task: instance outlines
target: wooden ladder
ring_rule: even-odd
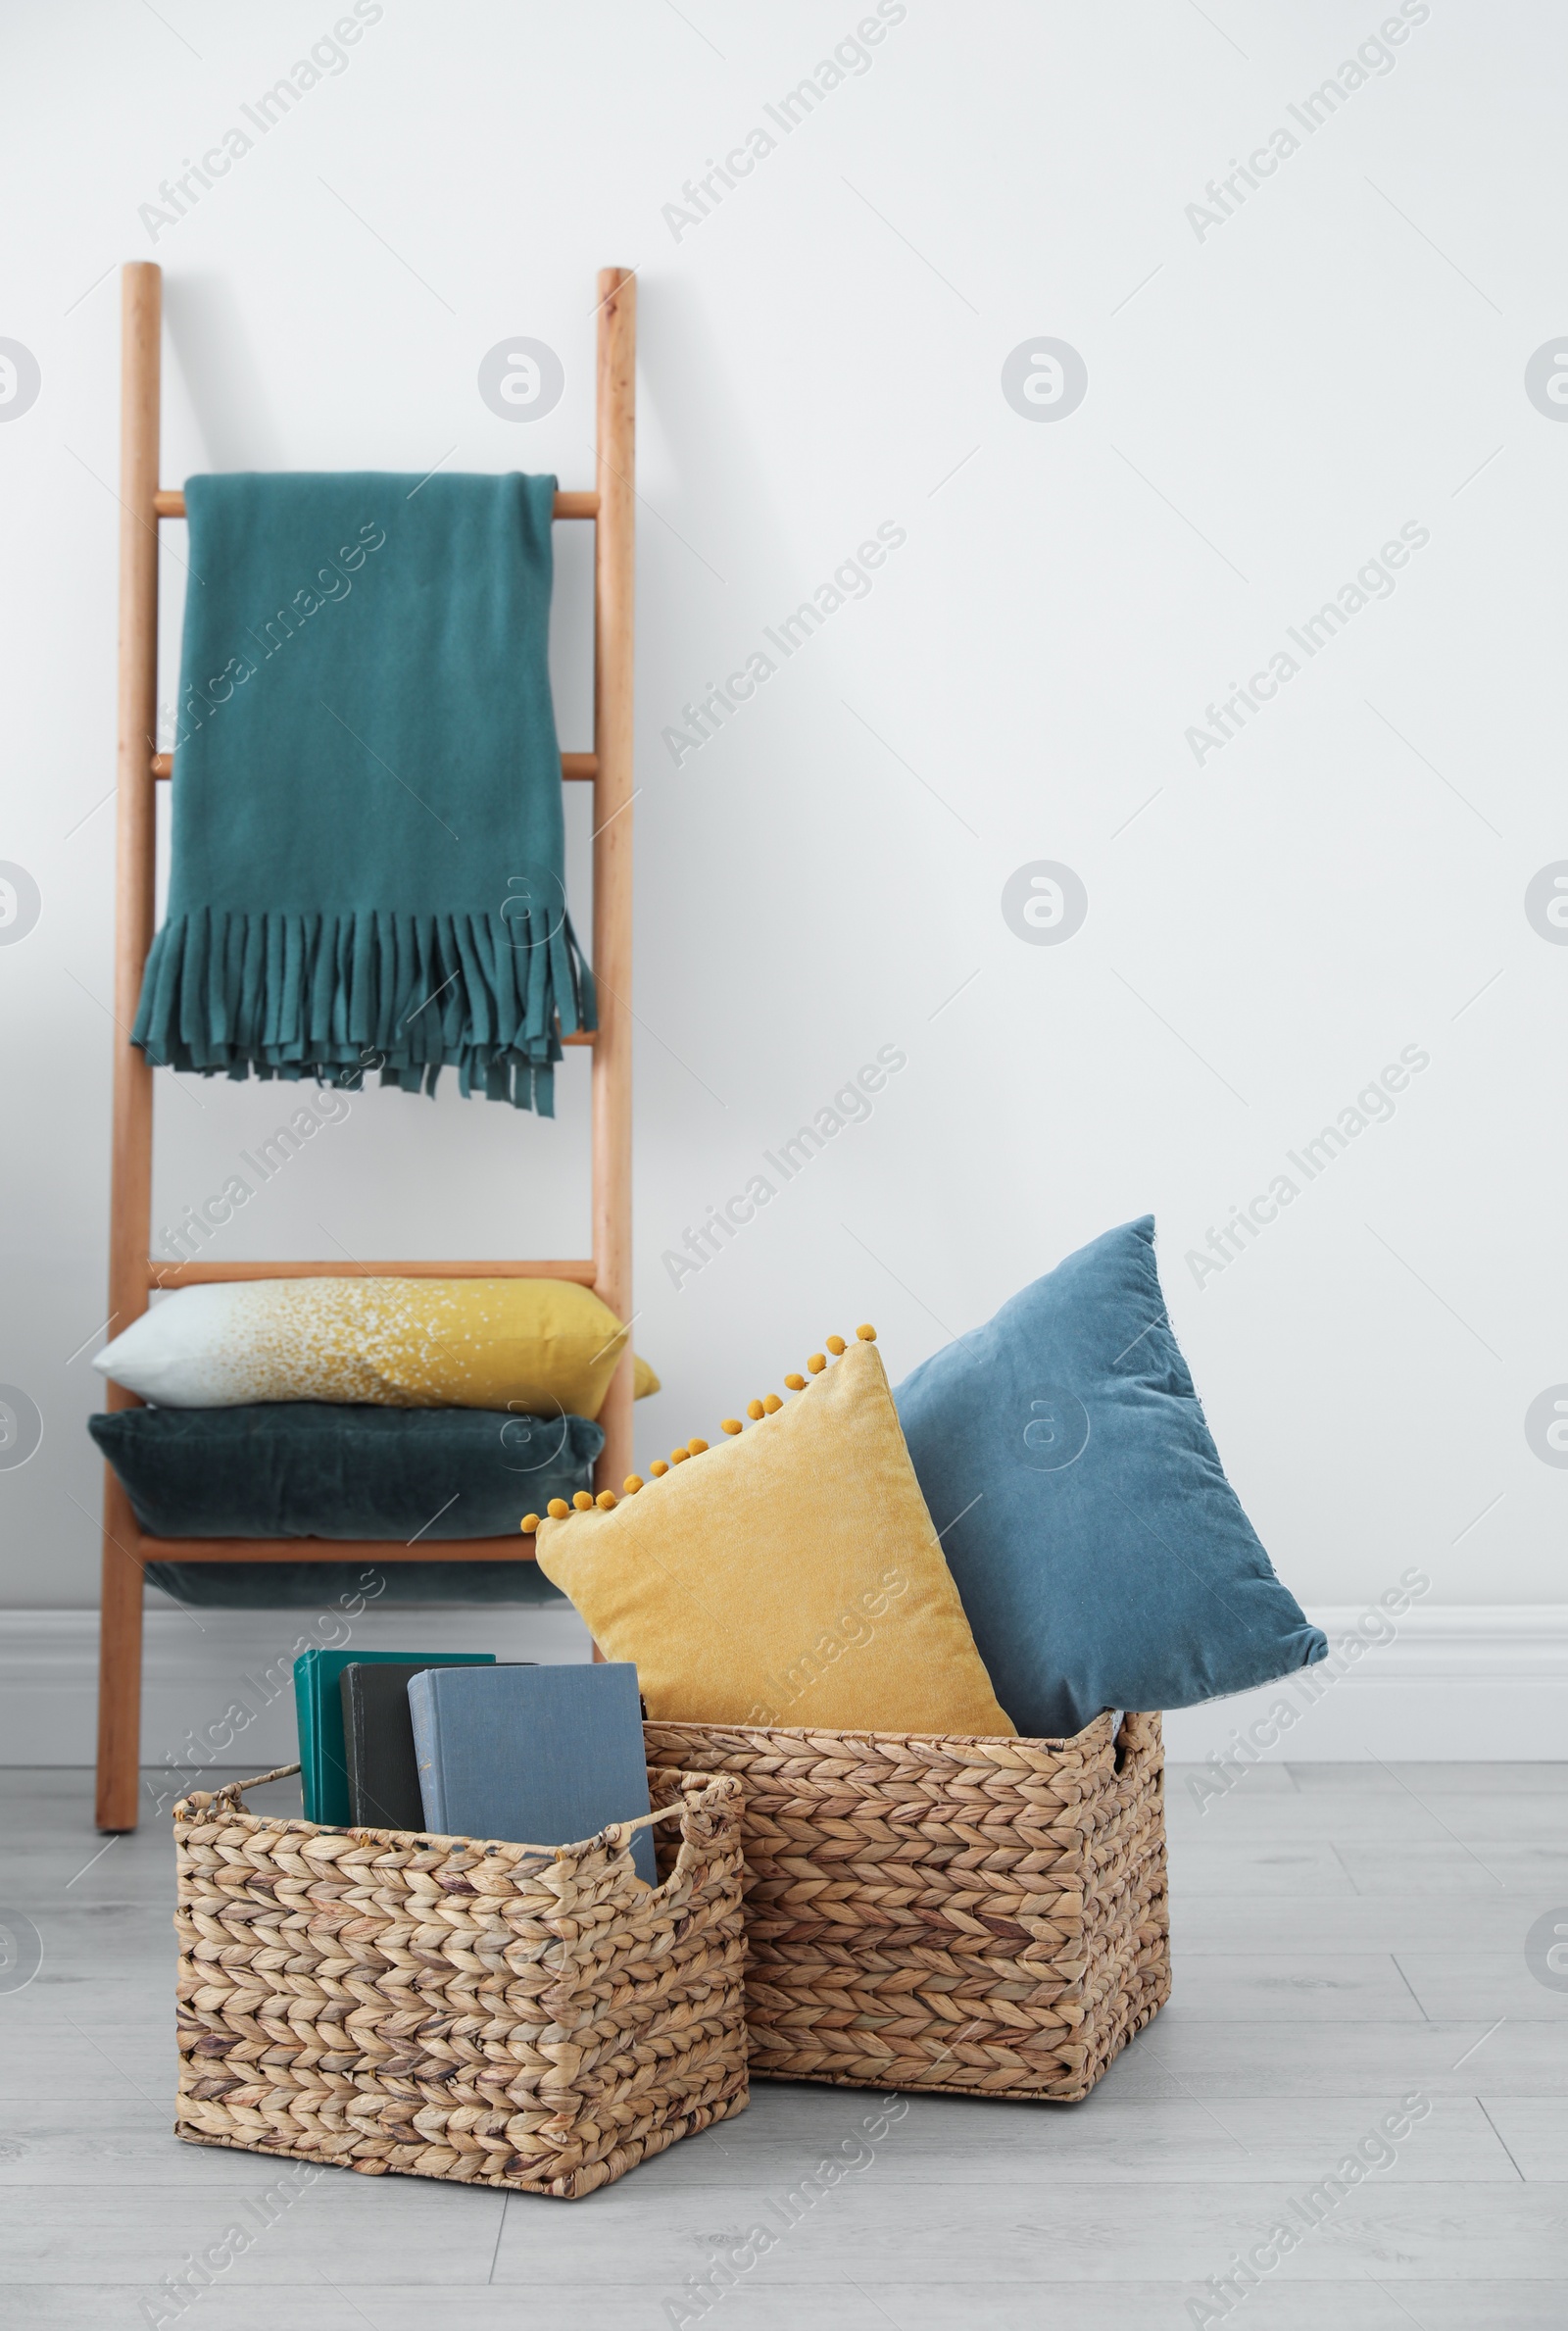
[[[593,789],[593,964],[598,1001],[598,1030],[563,1038],[565,1045],[592,1045],[592,1258],[562,1261],[170,1264],[150,1259],[154,1069],[128,1040],[154,931],[157,781],[171,775],[172,756],[156,753],[159,521],[184,516],[184,494],[160,487],[161,268],[145,261],[123,267],[115,1019],[109,1332],[120,1334],[147,1310],[150,1290],[216,1281],[302,1276],[559,1277],[591,1287],[619,1319],[631,1320],[631,1030],[635,277],[618,267],[599,273],[596,488],[556,495],[555,518],[594,521],[594,751],[562,756],[563,780],[591,782]],[[137,1823],[144,1572],[147,1562],[287,1562],[350,1560],[349,1542],[303,1539],[164,1540],[143,1533],[113,1467],[105,1467],[96,1820],[103,1831],[131,1831]],[[517,1536],[444,1542],[352,1541],[353,1551],[380,1562],[530,1560],[534,1541]],[[597,1480],[618,1487],[632,1462],[633,1358],[628,1342],[599,1416],[606,1435]],[[140,1405],[133,1394],[110,1383],[110,1410]]]

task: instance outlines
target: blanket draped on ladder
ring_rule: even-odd
[[[172,785],[172,855],[168,909],[147,963],[132,1039],[153,1063],[204,1074],[317,1079],[357,1089],[368,1072],[407,1090],[433,1092],[443,1064],[457,1067],[461,1089],[551,1114],[561,1035],[596,1025],[592,978],[565,910],[561,767],[548,673],[554,477],[240,472],[188,479],[189,566]]]

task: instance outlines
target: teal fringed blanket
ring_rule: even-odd
[[[433,1091],[442,1065],[456,1066],[462,1088],[550,1115],[559,1033],[595,1025],[592,980],[565,914],[561,769],[547,669],[555,479],[520,475],[273,474],[240,472],[188,479],[189,564],[172,795],[172,868],[167,915],[149,956],[132,1040],[156,1063],[208,1074],[312,1077],[357,1088],[368,1070],[405,1089]]]

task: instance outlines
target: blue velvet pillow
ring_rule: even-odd
[[[1152,1711],[1186,1707],[1264,1683],[1326,1656],[1327,1643],[1277,1577],[1226,1476],[1166,1313],[1155,1263],[1152,1215],[1105,1233],[1010,1300],[987,1325],[940,1351],[911,1373],[895,1396],[908,1450],[998,1698],[1025,1736],[1071,1737],[1106,1708]]]

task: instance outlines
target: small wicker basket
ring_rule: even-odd
[[[747,2015],[753,2076],[1079,2102],[1170,1994],[1160,1716],[1128,1712],[1116,1732],[1107,1713],[1068,1741],[959,1738],[657,1722],[644,1726],[649,1764],[735,1774],[745,1785]]]
[[[243,1792],[298,1770],[295,1764],[176,1805],[179,2070],[176,2133],[183,2139],[379,2172],[396,2171],[578,2199],[747,2103],[738,1781],[665,1769],[650,1773],[652,1813],[561,1849],[322,1825],[245,1812]],[[652,1890],[634,1875],[630,1833],[654,1823],[662,1883]],[[679,1819],[679,1844],[659,1834]]]

